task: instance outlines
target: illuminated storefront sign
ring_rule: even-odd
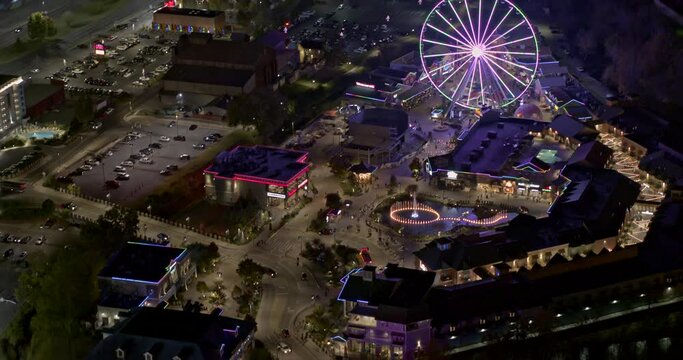
[[[283,194],[270,192],[267,192],[267,196],[269,197],[285,199],[287,197]]]
[[[99,42],[93,44],[94,52],[95,55],[100,56],[104,56],[106,48],[104,44]]]

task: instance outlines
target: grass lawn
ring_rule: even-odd
[[[193,206],[202,200],[204,180],[202,172],[207,165],[219,152],[239,144],[251,144],[255,143],[256,134],[241,130],[237,130],[227,135],[214,146],[208,148],[192,160],[190,164],[181,168],[172,175],[168,177],[145,198],[138,198],[128,205],[143,212],[151,201],[155,203],[152,207],[153,214],[171,219],[178,213]],[[149,199],[157,199],[152,201]]]

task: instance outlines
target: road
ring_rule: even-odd
[[[27,32],[26,25],[28,17],[33,13],[45,11],[53,18],[57,18],[67,11],[73,11],[89,0],[24,0],[23,5],[17,8],[0,12],[0,47],[2,47],[13,44],[17,37],[21,35],[22,39],[27,39]],[[20,33],[15,33],[15,29],[19,28],[20,26],[22,30]]]

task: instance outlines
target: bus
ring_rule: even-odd
[[[2,180],[1,182],[0,180],[0,192],[3,193],[21,193],[25,191],[27,186],[27,184],[23,182],[10,181],[6,180]]]

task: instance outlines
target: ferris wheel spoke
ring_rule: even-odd
[[[467,28],[457,12],[453,6],[451,2],[451,0],[447,0],[447,1],[449,5],[459,22],[463,30],[469,39],[472,45],[476,44],[476,43],[473,38],[473,36],[471,36],[467,30]]]
[[[436,68],[429,71],[430,74],[432,74],[446,67],[447,66],[455,64],[457,62],[461,61],[465,61],[472,57],[471,55],[463,57],[462,57],[455,60],[451,61]]]
[[[456,68],[445,80],[441,82],[438,86],[440,88],[454,76],[463,66],[468,64],[469,62],[470,61],[465,61]],[[470,58],[473,56],[468,56],[470,57],[466,57],[466,58]]]
[[[482,34],[481,39],[486,39],[487,37],[487,32],[494,13],[495,13],[496,8],[498,0],[495,0],[491,11],[489,14],[488,21],[487,19],[486,25]]]
[[[461,40],[456,40],[464,45],[472,47],[473,45],[468,38],[464,35],[452,24],[450,20],[447,19],[437,10],[434,12],[447,24],[463,39]]]
[[[485,64],[493,75],[497,83],[499,88],[501,83],[503,86],[508,92],[512,98],[515,98],[514,94],[505,83],[502,79],[497,73],[491,66],[489,62],[486,58],[484,58],[484,62]],[[503,92],[502,89],[501,87],[501,92]]]
[[[481,33],[481,14],[482,4],[482,0],[479,0],[478,13],[478,17],[477,36],[478,42],[481,43],[481,38],[482,40]]]
[[[470,66],[468,68],[464,73],[462,77],[455,88],[451,97],[451,100],[458,102],[455,100],[455,96],[467,75],[470,72],[473,62],[469,62]]]
[[[489,41],[488,43],[492,44],[494,43],[523,24],[526,22],[523,20],[511,28],[509,29],[504,33],[500,35],[493,40]]]
[[[472,32],[472,36],[475,40],[474,43],[477,44],[479,43],[479,39],[478,38],[475,34],[475,32],[472,19],[469,10],[469,5],[467,1],[468,0],[464,0],[465,8],[466,13],[469,21],[470,28]]]
[[[533,69],[527,67],[508,60],[497,56],[486,53],[483,55],[493,61],[501,61],[508,64],[522,69],[533,73]]]
[[[463,43],[458,39],[456,38],[442,30],[430,24],[427,24],[428,27],[442,34],[455,41]],[[470,50],[470,48],[456,45],[453,45],[454,47],[465,50]]]
[[[474,65],[472,70],[472,74],[471,76],[469,89],[468,93],[467,100],[466,104],[469,105],[471,98],[473,87],[473,83],[476,76],[476,65],[478,61],[478,59],[474,59]]]
[[[485,94],[484,87],[483,76],[481,66],[481,62],[479,61],[477,61],[477,66],[479,70],[480,91],[481,93],[482,104],[485,104]]]
[[[498,44],[490,47],[487,47],[487,50],[495,48],[497,48],[505,46],[519,42],[528,40],[534,38],[534,36],[529,36],[527,37],[526,37],[507,42],[502,44]]]
[[[489,54],[501,54],[520,55],[527,55],[529,56],[536,55],[536,53],[528,52],[522,52],[502,51],[492,51],[486,50],[486,53]]]
[[[528,85],[516,77],[507,70],[497,63],[491,60],[486,56],[482,57],[487,60],[487,62],[494,65],[505,73],[510,77],[519,83],[524,87],[525,87]]]
[[[461,47],[460,46],[442,42],[437,41],[428,39],[424,39],[421,41],[425,42],[448,47],[459,49],[463,48]]]
[[[458,55],[471,54],[471,51],[455,51],[457,52],[453,52],[434,54],[428,54],[423,56],[423,58],[427,58],[440,57],[452,55]]]
[[[483,42],[485,44],[489,43],[489,38],[494,34],[507,18],[511,12],[512,12],[513,8],[510,8],[507,12],[494,28],[488,36],[486,37],[485,38]]]

